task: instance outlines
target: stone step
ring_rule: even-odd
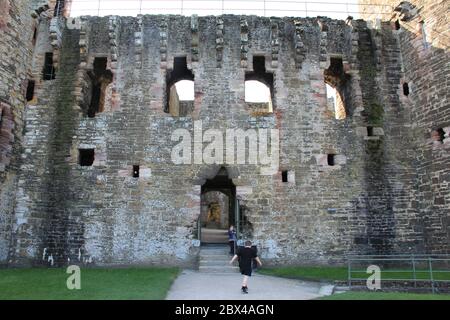
[[[229,265],[229,261],[231,260],[231,256],[229,254],[229,248],[226,244],[218,245],[212,245],[211,244],[202,246],[200,251],[199,258],[199,271],[206,273],[235,273],[239,272],[239,268],[234,265]]]
[[[228,243],[228,234],[227,230],[219,229],[209,229],[205,228],[207,229],[202,229],[201,240],[204,243],[211,243],[224,244]]]
[[[199,269],[200,273],[201,272],[209,273],[207,272],[214,273],[235,273],[239,272],[239,268],[234,266],[230,266],[226,267],[222,266],[200,266]]]
[[[200,260],[199,265],[202,266],[225,266],[229,265],[229,260],[209,260]]]
[[[214,261],[223,263],[231,260],[231,256],[200,256],[199,259],[200,263],[202,261]]]
[[[201,250],[203,251],[200,251],[200,256],[228,256],[229,254],[229,252],[225,250],[218,251],[220,250],[215,251],[211,250],[205,251]]]

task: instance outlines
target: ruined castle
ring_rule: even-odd
[[[0,265],[63,265],[71,262],[90,265],[131,265],[136,264],[193,265],[202,242],[202,229],[212,226],[226,229],[230,223],[237,226],[239,239],[254,239],[261,255],[270,264],[342,263],[349,254],[450,253],[450,78],[448,2],[441,0],[383,0],[361,1],[361,19],[334,20],[326,17],[297,17],[143,15],[135,17],[115,16],[70,18],[67,8],[70,1],[42,0],[0,0]],[[279,165],[274,170],[254,163],[205,163],[177,164],[172,161],[175,129],[193,131],[200,123],[203,130],[252,129],[279,130]],[[257,81],[271,90],[268,102],[246,101],[245,82]],[[180,99],[175,86],[178,81],[194,82],[194,99]],[[371,3],[387,5],[393,10],[381,13]],[[327,98],[326,85],[335,90],[334,102]]]

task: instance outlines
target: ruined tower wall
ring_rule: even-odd
[[[23,149],[26,130],[25,125],[25,115],[28,109],[33,107],[38,97],[51,88],[42,81],[45,52],[53,52],[59,45],[58,37],[55,33],[56,27],[51,25],[56,0],[20,0],[16,1],[2,0],[0,4],[2,15],[0,19],[0,45],[2,60],[0,67],[0,95],[2,115],[0,129],[0,263],[5,263],[15,255],[15,244],[17,235],[28,232],[23,226],[23,221],[20,215],[21,208],[17,207],[16,196],[22,190],[17,186],[24,182],[18,178],[18,172],[27,167],[27,163],[23,161],[24,157],[31,150]],[[24,250],[30,252],[25,243],[23,245]],[[38,132],[31,133],[28,138],[34,139],[33,134]],[[45,171],[37,171],[43,177]],[[63,19],[53,19],[59,20],[60,24]]]
[[[192,264],[194,260],[197,219],[201,210],[201,185],[216,175],[222,165],[208,164],[174,165],[171,160],[172,149],[178,142],[170,140],[174,130],[182,128],[193,131],[196,121],[201,120],[203,129],[251,129],[264,128],[280,130],[280,169],[268,175],[268,169],[258,165],[226,164],[227,170],[234,183],[246,218],[252,225],[252,238],[257,244],[263,258],[273,263],[322,263],[342,261],[347,253],[392,252],[406,248],[414,250],[422,243],[420,230],[416,232],[418,220],[409,220],[408,215],[416,215],[418,210],[411,206],[411,146],[406,142],[401,158],[393,157],[393,150],[403,143],[405,133],[395,112],[385,112],[385,95],[390,88],[386,83],[387,66],[396,52],[382,51],[382,34],[372,34],[363,21],[339,21],[323,18],[320,26],[316,19],[270,18],[226,15],[219,17],[144,16],[136,18],[124,17],[84,18],[79,27],[66,28],[63,33],[56,79],[45,83],[34,105],[27,110],[27,130],[16,207],[15,262],[31,261],[45,263],[75,261],[102,264]],[[166,76],[176,56],[185,56],[195,78],[195,99],[192,113],[184,117],[174,117],[165,112]],[[265,56],[266,70],[274,74],[273,114],[252,113],[252,106],[244,101],[244,74],[253,70],[253,56]],[[346,91],[347,118],[338,121],[326,100],[324,73],[335,56],[341,57],[348,80]],[[114,81],[108,86],[104,111],[91,118],[86,116],[85,108],[90,90],[89,79],[95,57],[106,57]],[[96,149],[93,166],[80,166],[78,149]],[[387,140],[384,133],[390,130],[390,121],[398,121],[392,132],[399,132]],[[140,165],[140,178],[132,178],[133,165]],[[288,182],[281,182],[284,169],[289,172]],[[335,165],[328,165],[328,154],[334,155]],[[394,97],[389,107],[392,111],[398,102]]]
[[[383,48],[392,55],[396,55],[398,80],[392,83],[399,98],[399,114],[406,118],[402,125],[409,128],[409,138],[413,146],[411,161],[414,165],[415,175],[410,177],[416,182],[412,193],[414,197],[409,206],[418,212],[418,218],[422,222],[417,232],[423,234],[425,252],[448,253],[450,238],[450,195],[449,188],[450,138],[450,111],[448,78],[450,73],[449,57],[450,39],[448,35],[448,1],[428,0],[426,1],[409,1],[414,6],[401,15],[394,11],[390,14],[382,15],[376,14],[374,8],[363,6],[364,18],[373,21],[373,26],[377,24],[375,18],[385,22],[381,26],[380,31],[384,38],[390,38],[389,44]],[[395,1],[375,1],[375,4],[386,4],[394,8],[400,3]],[[409,94],[405,95],[403,86],[407,86]]]
[[[31,61],[33,29],[36,23],[32,17],[31,2],[26,0],[1,0],[0,5],[0,54],[1,58],[0,67],[0,195],[0,263],[6,262],[11,244],[11,239],[15,196],[21,149],[22,133],[24,127],[23,114],[26,102],[25,96],[29,75],[29,65]]]

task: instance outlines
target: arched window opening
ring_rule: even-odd
[[[400,30],[401,26],[399,20],[397,19],[394,24],[395,30]]]
[[[261,115],[273,113],[273,105],[272,101],[273,93],[273,85],[274,79],[273,74],[266,71],[265,64],[265,56],[253,56],[253,72],[246,72],[245,77],[245,101],[250,109],[251,109],[252,115]]]
[[[176,88],[179,98],[180,101],[193,101],[195,96],[194,91],[194,81],[186,80],[182,80],[175,83]]]
[[[174,57],[174,67],[172,71],[168,72],[166,81],[167,85],[167,99],[166,106],[164,111],[171,114],[173,116],[185,116],[189,114],[193,111],[194,107],[195,92],[194,87],[194,76],[191,70],[187,69],[187,62],[186,57]]]
[[[245,82],[245,100],[246,102],[257,103],[271,103],[271,96],[270,89],[268,86],[261,82],[256,80],[250,80]]]
[[[346,118],[346,112],[341,94],[333,87],[326,83],[327,103],[329,107],[329,108],[334,110],[336,119],[341,120]]]
[[[95,117],[96,114],[104,111],[105,95],[106,89],[108,85],[112,82],[113,75],[111,71],[107,69],[107,57],[98,57],[94,59],[94,66],[93,71],[89,71],[88,73],[91,80],[91,97],[87,114],[89,118]]]
[[[330,64],[329,68],[324,71],[324,78],[326,86],[327,101],[334,110],[335,112],[335,118],[340,120],[346,118],[348,112],[347,111],[347,94],[349,82],[349,77],[344,71],[343,65],[342,58],[336,57],[332,57],[330,60]]]

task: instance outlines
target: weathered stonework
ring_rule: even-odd
[[[372,22],[372,26],[377,26],[375,34],[379,35],[382,44],[380,59],[385,71],[385,77],[380,84],[384,93],[384,118],[389,117],[389,126],[384,126],[384,139],[389,141],[397,138],[403,140],[402,149],[398,148],[399,144],[388,143],[386,150],[390,158],[397,158],[399,165],[390,169],[389,178],[397,193],[398,211],[396,217],[397,225],[410,224],[413,220],[421,222],[411,235],[400,235],[405,238],[411,237],[412,246],[418,242],[413,236],[421,237],[423,251],[445,253],[449,253],[450,219],[450,196],[449,183],[450,143],[448,137],[450,121],[450,93],[448,82],[450,71],[450,40],[447,33],[449,10],[447,1],[437,0],[414,0],[404,4],[404,9],[394,10],[392,15],[381,15],[369,6],[361,6],[363,17]],[[445,133],[443,141],[434,141],[433,132],[437,129],[442,129]],[[392,0],[380,0],[376,2],[395,9],[400,3]],[[403,86],[406,82],[409,89],[408,95],[405,94]],[[396,30],[395,21],[398,21],[400,29]],[[407,170],[406,162],[414,170]]]
[[[227,184],[228,200],[238,198],[241,212],[240,234],[254,240],[267,263],[342,263],[348,253],[449,253],[449,139],[450,116],[448,97],[448,49],[442,49],[442,39],[430,36],[425,50],[423,38],[407,30],[396,31],[385,21],[371,29],[364,20],[343,21],[326,18],[267,18],[252,16],[189,17],[160,15],[132,17],[83,17],[78,25],[66,26],[50,14],[53,1],[39,15],[38,22],[31,17],[32,8],[24,1],[14,1],[14,14],[1,20],[0,50],[11,59],[10,66],[0,65],[0,104],[12,112],[5,119],[9,142],[0,141],[2,163],[5,149],[10,160],[0,170],[0,261],[15,264],[60,265],[70,263],[105,265],[145,264],[194,265],[197,251],[198,222],[208,203],[214,203],[233,212],[236,204],[217,195],[217,177]],[[280,129],[280,169],[273,173],[257,165],[229,164],[207,164],[175,165],[171,159],[172,148],[177,144],[170,137],[177,128],[193,130],[196,125],[205,129]],[[167,114],[167,73],[174,70],[174,58],[186,57],[187,70],[194,75],[195,97],[183,117]],[[247,73],[255,71],[254,57],[264,57],[265,71],[273,75],[273,112],[264,112],[261,105],[245,102],[244,81]],[[324,84],[333,60],[341,62],[345,84],[341,85],[346,117],[340,121],[329,107]],[[92,79],[96,58],[107,58],[106,70],[112,74],[112,82],[101,88],[105,107],[89,118],[85,111],[92,99]],[[53,51],[56,79],[42,81],[44,55]],[[36,81],[35,96],[25,109],[24,84],[28,77]],[[91,166],[80,166],[80,150],[95,150]],[[38,26],[36,46],[32,49],[33,23]],[[407,97],[402,90],[405,82],[411,90]],[[220,224],[234,223],[231,215]],[[16,43],[14,47],[20,54],[10,48],[12,37]],[[421,12],[428,24],[426,10]],[[140,177],[133,176],[137,166]]]
[[[25,96],[29,80],[31,76],[31,65],[33,41],[33,30],[37,23],[32,14],[35,9],[31,1],[23,0],[0,0],[0,54],[1,58],[0,65],[0,264],[7,263],[11,247],[14,222],[14,204],[16,195],[17,177],[22,149],[24,124],[23,117],[26,101]]]

